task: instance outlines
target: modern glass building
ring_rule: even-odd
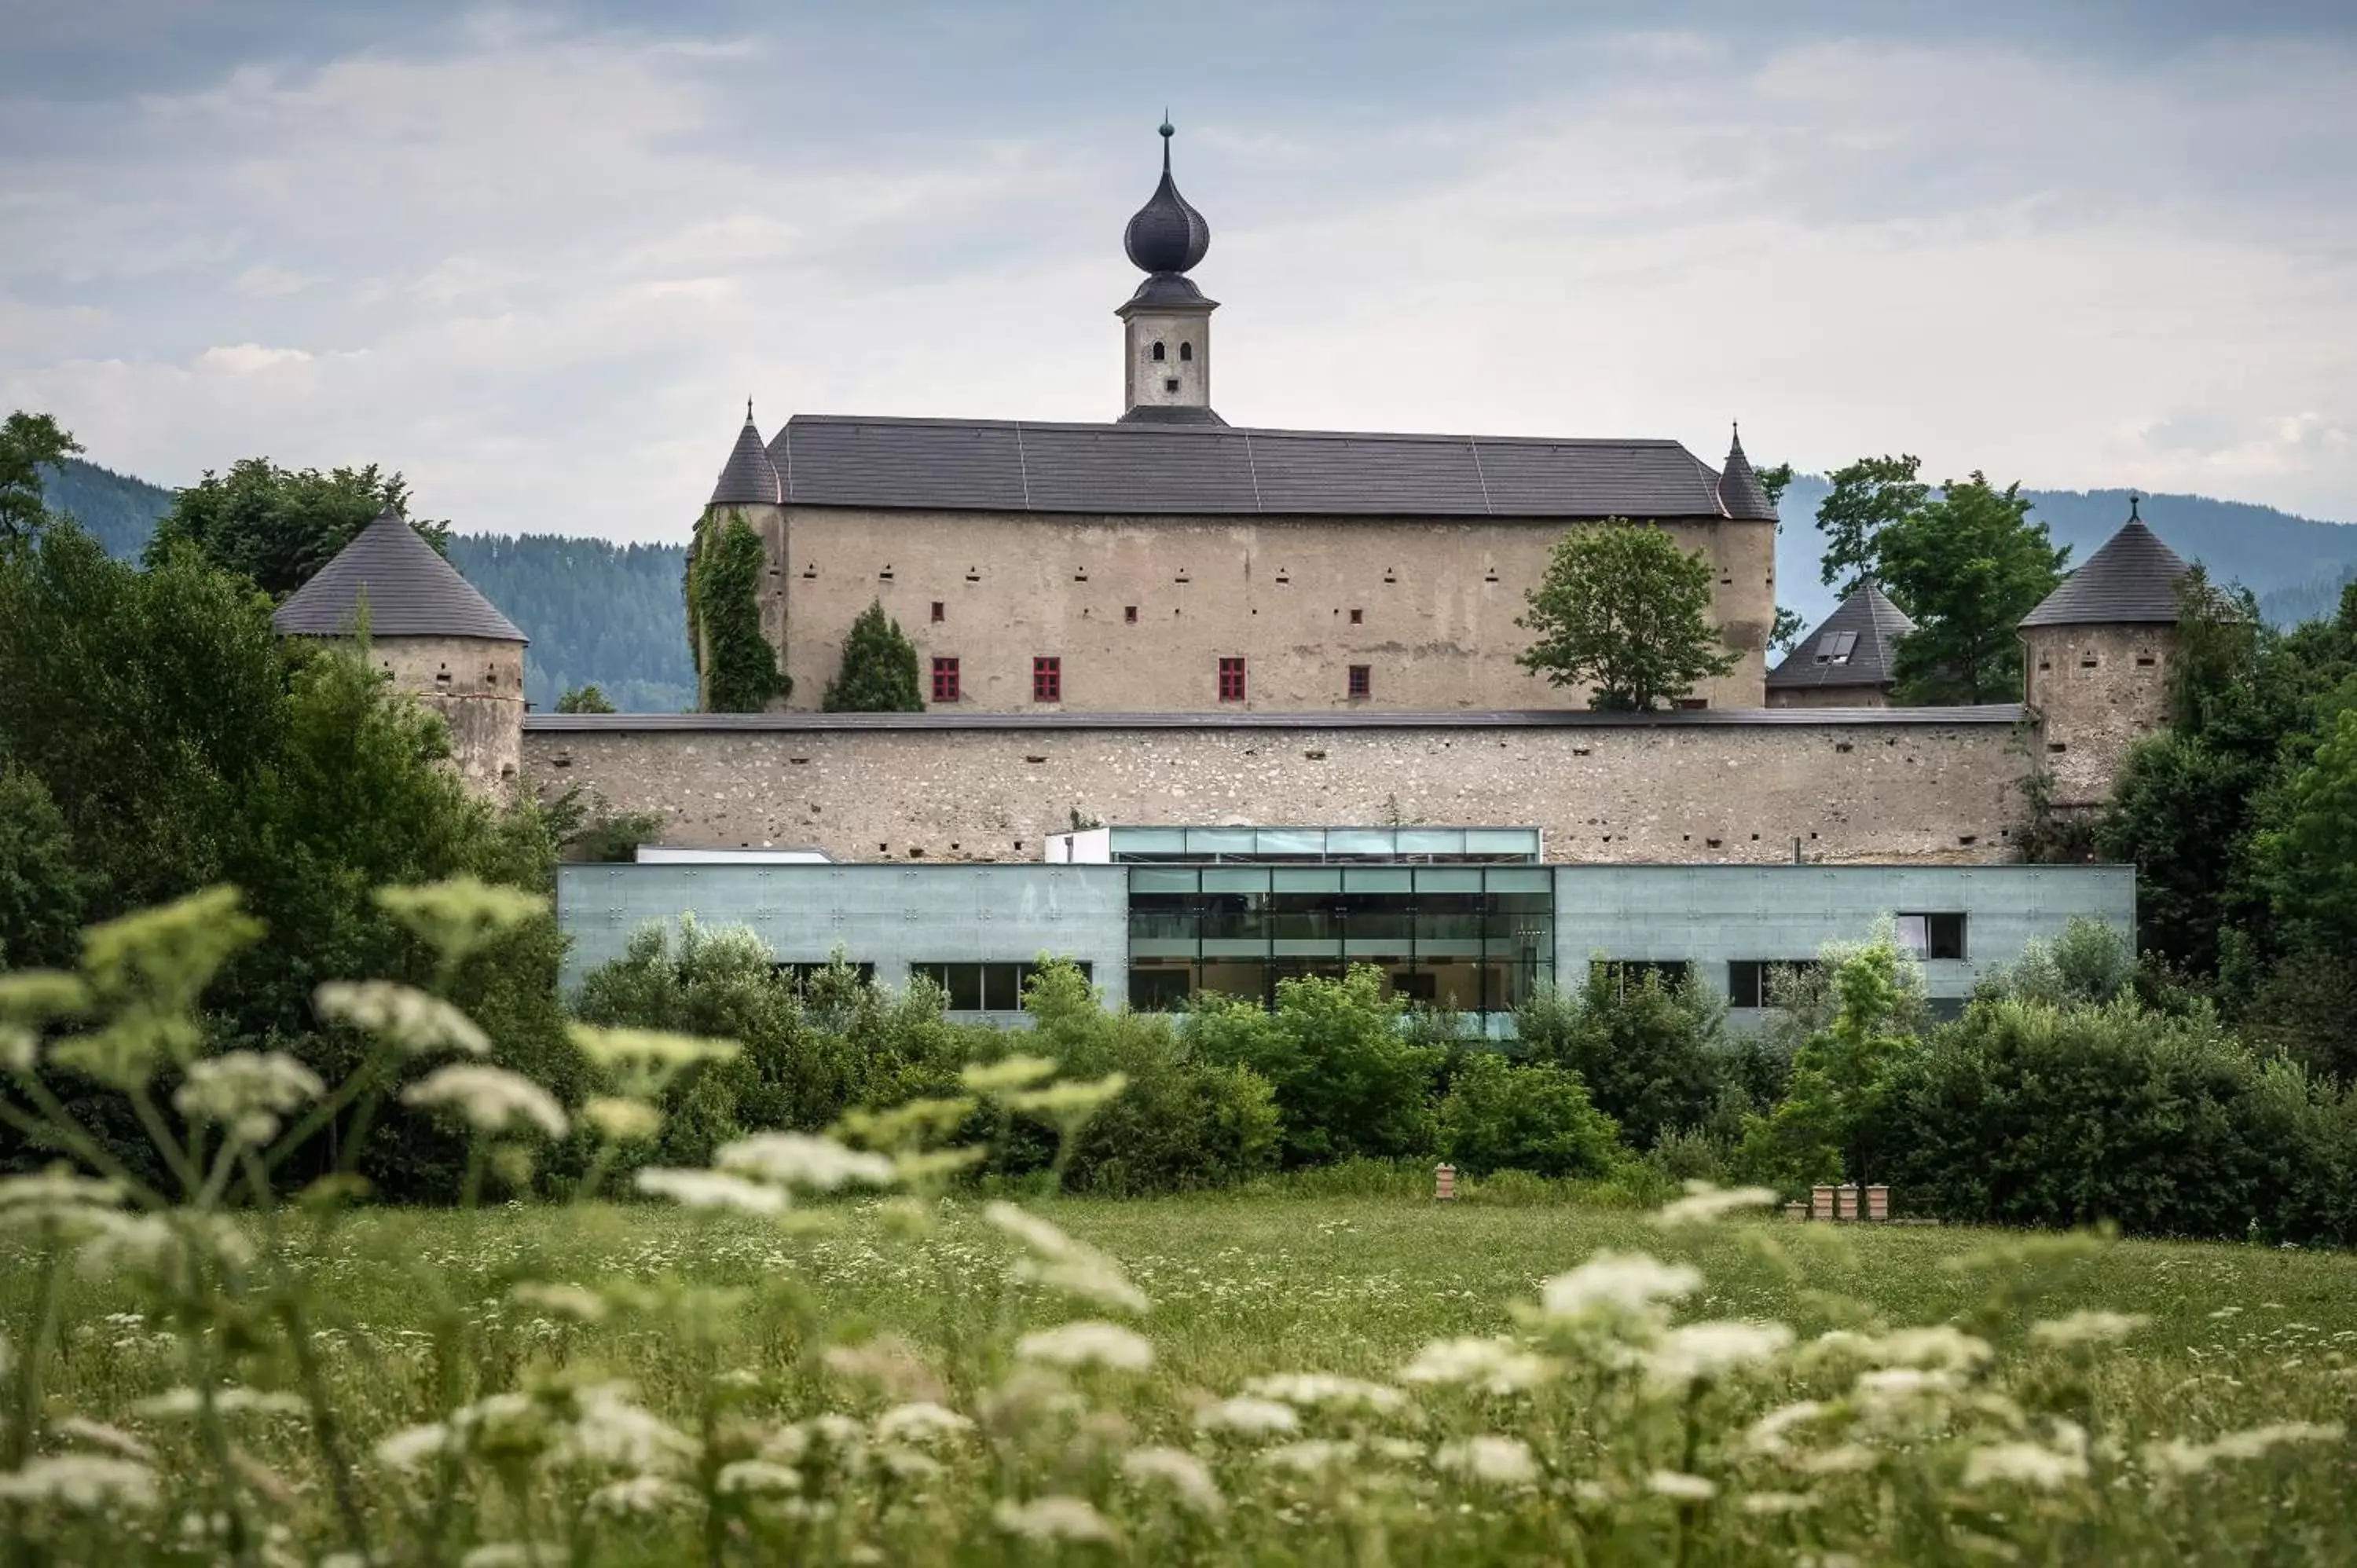
[[[1930,865],[1545,865],[1537,830],[1488,828],[1114,828],[1060,836],[1047,864],[941,865],[681,862],[561,866],[557,912],[568,937],[567,983],[619,952],[636,929],[693,912],[704,924],[749,925],[790,967],[823,962],[837,951],[888,986],[921,973],[942,985],[958,1016],[1016,1020],[1025,970],[1045,954],[1083,964],[1109,1004],[1169,1011],[1210,992],[1272,1002],[1283,979],[1373,966],[1387,993],[1458,1009],[1493,1035],[1509,1032],[1513,1010],[1543,986],[1579,983],[1591,962],[1671,969],[1725,996],[1738,1026],[1758,1016],[1777,968],[1813,961],[1826,941],[1864,940],[1882,918],[1921,960],[1934,1004],[1960,1005],[1981,970],[2017,961],[2030,940],[2052,940],[2076,917],[2134,929],[2135,879],[2131,866]]]

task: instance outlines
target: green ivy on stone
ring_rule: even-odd
[[[761,712],[772,699],[791,695],[792,680],[778,667],[776,651],[762,633],[758,594],[766,557],[758,535],[738,511],[731,510],[724,518],[707,518],[689,553],[685,588],[689,639],[697,664],[702,708],[707,712]]]

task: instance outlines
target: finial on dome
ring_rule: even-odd
[[[753,399],[748,395],[747,406],[747,421],[748,424],[755,424]]]
[[[2141,497],[2136,493],[2132,491],[2129,496],[2131,506],[2131,515],[2128,521],[2132,522],[2141,522],[2139,509]]]
[[[1170,167],[1170,147],[1175,130],[1167,113],[1158,131],[1163,140],[1163,172],[1154,194],[1130,220],[1125,233],[1125,249],[1134,263],[1147,274],[1183,274],[1199,263],[1209,249],[1210,232],[1207,220],[1177,192]]]

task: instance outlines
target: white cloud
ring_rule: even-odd
[[[231,280],[231,287],[238,293],[264,298],[296,294],[326,281],[323,277],[265,263],[257,263],[246,268]]]
[[[209,348],[197,360],[199,370],[217,370],[238,375],[250,375],[309,363],[314,357],[306,350],[291,348],[275,348],[249,342],[241,344]]]

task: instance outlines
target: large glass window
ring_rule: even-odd
[[[929,980],[944,993],[946,1011],[953,1012],[1014,1012],[1021,1010],[1023,995],[1038,965],[1032,962],[944,962],[919,961],[909,963],[910,977]],[[1092,965],[1085,961],[1074,964],[1084,979],[1092,978]]]
[[[1896,916],[1897,933],[1900,945],[1919,959],[1961,961],[1966,958],[1966,916],[1961,912],[1936,912],[1929,913],[1902,913]]]

